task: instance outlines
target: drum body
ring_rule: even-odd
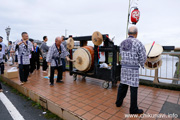
[[[154,44],[154,45],[151,51],[150,50],[150,54],[147,56],[147,60],[144,66],[144,67],[148,69],[153,70],[157,69],[162,66],[162,62],[161,55],[163,51],[163,50],[162,46],[158,44]],[[146,46],[145,44],[146,54],[147,55],[151,47],[151,44],[147,44]]]
[[[153,70],[157,69],[162,66],[161,54],[160,56],[147,58],[147,60],[144,66],[144,67],[148,69]]]
[[[87,72],[85,71],[89,71],[93,69],[94,63],[94,50],[92,46],[87,46],[79,48],[74,52],[73,56],[73,60],[76,62],[74,62],[74,66],[77,70]]]

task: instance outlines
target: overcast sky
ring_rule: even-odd
[[[6,38],[5,28],[9,26],[11,27],[10,40],[14,41],[21,38],[21,32],[27,31],[31,39],[32,38],[42,40],[43,35],[47,35],[49,39],[48,44],[50,45],[53,43],[56,36],[60,36],[65,34],[65,29],[67,29],[67,35],[71,34],[74,36],[80,36],[91,35],[95,31],[99,31],[104,34],[109,34],[111,38],[115,36],[115,44],[119,45],[121,41],[125,39],[126,35],[126,30],[128,7],[128,0],[63,0],[0,0],[0,35],[4,37],[4,42],[7,43]],[[174,45],[180,48],[180,11],[179,13],[180,0],[138,0],[138,7],[141,13],[140,20],[137,25],[139,32],[139,40],[143,42],[143,44],[151,43],[154,41],[159,44],[164,45]]]

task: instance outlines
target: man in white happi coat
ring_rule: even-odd
[[[56,37],[55,42],[49,49],[46,60],[48,63],[48,65],[51,65],[50,76],[50,85],[53,86],[54,84],[54,72],[56,68],[58,72],[57,81],[55,82],[60,83],[62,82],[62,62],[61,58],[65,56],[67,57],[65,58],[69,61],[70,60],[68,56],[69,54],[69,53],[65,48],[63,44],[60,43],[62,43],[62,39],[64,38],[61,37]]]
[[[144,46],[137,38],[138,31],[136,27],[134,26],[133,26],[129,28],[128,33],[129,37],[120,44],[121,63],[121,79],[118,91],[116,106],[119,107],[123,104],[123,101],[126,96],[128,88],[128,86],[130,86],[131,98],[130,104],[130,108],[129,110],[130,114],[142,114],[143,112],[143,110],[138,108],[137,103],[137,98],[139,83],[139,69],[140,65],[143,69],[146,61],[146,51]]]

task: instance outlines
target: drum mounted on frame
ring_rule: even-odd
[[[152,44],[148,44],[146,45],[145,46],[147,58],[147,60],[144,66],[144,67],[148,69],[153,70],[160,68],[162,65],[162,60],[161,55],[163,51],[163,47],[162,46],[158,44],[154,44],[152,48]]]

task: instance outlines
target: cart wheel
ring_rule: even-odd
[[[77,79],[77,74],[74,74],[73,76],[73,80],[76,81]]]
[[[103,85],[103,88],[107,89],[109,86],[109,82],[105,82],[107,81],[103,82],[102,87]]]

